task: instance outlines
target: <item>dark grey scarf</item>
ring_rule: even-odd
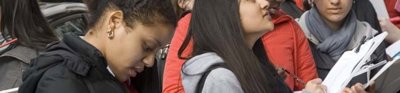
[[[337,61],[340,57],[346,50],[348,45],[352,39],[352,37],[356,29],[357,20],[355,15],[353,11],[351,11],[345,19],[345,20],[340,29],[337,31],[332,30],[323,20],[315,7],[314,7],[310,9],[309,14],[305,17],[307,28],[308,28],[310,33],[314,35],[318,40],[321,43],[317,45],[317,50],[327,54],[334,60]]]

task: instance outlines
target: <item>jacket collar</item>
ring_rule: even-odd
[[[70,64],[69,68],[77,70],[79,72],[80,68],[82,68],[78,65],[74,65],[77,64],[87,64],[91,67],[95,67],[103,73],[105,73],[109,75],[110,76],[112,76],[110,72],[106,69],[107,67],[107,63],[105,58],[99,50],[95,47],[85,41],[78,36],[74,35],[65,35],[63,39],[64,44],[76,55],[82,61],[84,61],[84,63],[80,62],[68,62],[68,64]],[[83,71],[86,72],[88,71]]]
[[[274,19],[273,17],[272,19],[272,23],[273,21],[274,25],[278,25],[283,23],[287,23],[288,21],[292,21],[293,20],[292,17],[289,16],[289,15],[282,11],[282,9],[279,9],[275,15]]]

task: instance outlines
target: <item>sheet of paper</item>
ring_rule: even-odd
[[[361,66],[365,64],[367,60],[371,55],[384,39],[387,35],[387,34],[388,33],[384,32],[367,41],[362,45],[360,47],[359,51],[355,52],[356,48],[351,51],[346,51],[341,57],[328,74],[322,84],[326,85],[328,89],[327,92],[330,93],[337,93],[341,91],[348,83],[351,79],[353,74],[360,70]]]
[[[397,54],[400,52],[400,40],[394,43],[388,47],[386,49],[386,53],[392,58]]]
[[[400,40],[387,47],[386,50],[386,52],[393,60],[389,62],[380,69],[370,81],[374,81],[375,80],[385,71],[393,64],[399,61],[400,61],[399,58],[400,60]],[[363,88],[366,88],[369,84],[371,82],[369,82],[363,86],[365,87]]]
[[[367,84],[364,85],[364,88],[367,88],[369,86],[371,81],[375,81],[382,73],[383,75],[384,70],[385,71],[392,65],[396,62],[400,60],[399,59],[398,57],[393,60],[384,65],[373,77],[373,78],[370,79]]]
[[[336,93],[343,89],[343,83],[349,78],[353,69],[357,64],[358,61],[361,60],[361,57],[356,55],[358,54],[353,51],[346,51],[339,60],[334,66],[329,73],[322,83],[322,84],[327,86],[327,92],[330,93]]]
[[[362,45],[360,51],[363,50],[363,52],[361,52],[362,54],[365,50],[366,51],[368,52],[359,56],[363,56],[363,57],[360,62],[362,62],[356,66],[354,71],[352,72],[357,71],[361,68],[362,65],[366,64],[366,62],[376,49],[376,48],[380,47],[379,46],[388,34],[387,32],[382,32],[382,33],[367,41]]]

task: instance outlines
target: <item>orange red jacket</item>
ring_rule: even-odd
[[[289,16],[281,11],[280,12],[277,17],[272,20],[274,24],[274,30],[267,33],[261,38],[263,42],[265,49],[270,61],[277,67],[282,67],[298,77],[303,81],[306,82],[313,79],[317,78],[317,72],[314,60],[311,51],[309,47],[308,41],[300,27],[295,20],[294,20]],[[295,80],[294,76],[286,75],[285,83],[293,90],[302,90],[305,85],[300,82]]]
[[[314,61],[310,50],[308,42],[300,28],[298,24],[290,17],[283,13],[279,17],[272,19],[275,25],[275,29],[273,31],[269,32],[262,37],[266,51],[270,60],[275,66],[282,67],[294,74],[304,81],[306,82],[312,79],[317,78],[317,74]],[[184,90],[182,84],[180,72],[181,72],[181,67],[185,60],[179,59],[177,54],[180,47],[186,36],[190,21],[191,15],[192,14],[188,14],[179,20],[175,33],[171,42],[165,65],[163,80],[163,93],[184,93]],[[295,81],[293,77],[287,75],[285,82],[292,90],[301,90],[304,86]],[[191,51],[192,45],[190,42],[189,45],[186,49],[183,54],[185,56],[189,55]]]
[[[386,7],[388,13],[390,18],[393,18],[400,17],[400,12],[396,11],[395,8],[397,1],[398,0],[384,0]],[[398,27],[400,27],[400,21],[398,20],[396,21],[391,21]]]

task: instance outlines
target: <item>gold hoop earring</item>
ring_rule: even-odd
[[[111,30],[107,31],[108,38],[111,39],[114,37],[114,30]]]

